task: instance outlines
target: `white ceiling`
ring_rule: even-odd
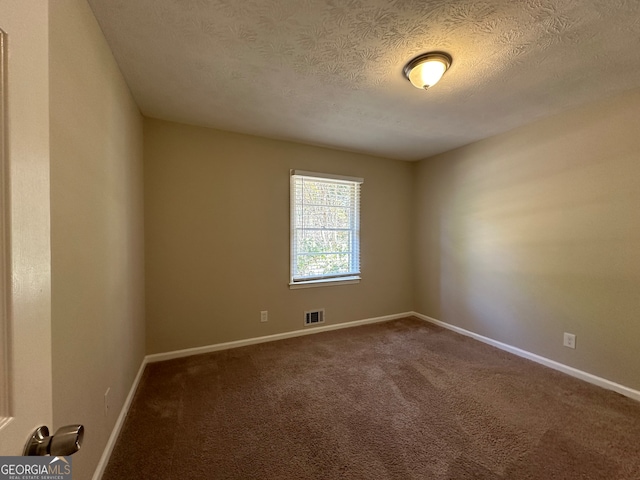
[[[484,138],[574,106],[640,86],[640,0],[88,0],[134,96],[144,115],[156,118],[406,160],[416,160]],[[402,76],[402,68],[414,55],[433,50],[447,51],[453,58],[453,65],[438,85],[427,92],[416,89]]]

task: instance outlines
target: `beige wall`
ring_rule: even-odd
[[[410,244],[411,164],[320,148],[145,119],[145,186],[147,353],[155,353],[303,329],[303,311],[315,308],[325,308],[327,325],[409,311],[412,307]],[[289,290],[289,172],[292,168],[364,177],[361,210],[361,253],[362,279],[361,284]],[[269,322],[260,323],[260,310],[269,310]]]
[[[416,166],[415,308],[419,312],[639,390],[640,386],[640,357],[637,350],[640,337],[640,202],[640,91],[636,91],[583,108],[423,161]],[[562,347],[563,331],[577,334],[577,350]]]
[[[50,92],[52,267],[53,397],[54,428],[70,423],[83,423],[86,428],[85,444],[74,458],[74,479],[89,479],[92,475],[144,356],[144,312],[142,119],[96,22],[85,0],[55,0],[50,3]],[[111,408],[107,417],[104,412],[104,392],[111,387]]]

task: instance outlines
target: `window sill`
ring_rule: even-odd
[[[355,276],[353,277],[347,277],[336,279],[332,279],[316,280],[301,282],[289,283],[289,289],[297,289],[319,287],[323,287],[354,284],[360,283],[360,276]]]

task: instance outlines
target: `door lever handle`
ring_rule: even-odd
[[[84,429],[83,425],[68,425],[59,428],[54,435],[49,436],[49,429],[45,426],[38,427],[25,446],[23,456],[42,456],[46,455],[59,456],[66,456],[71,455],[79,450],[82,444],[84,433]]]

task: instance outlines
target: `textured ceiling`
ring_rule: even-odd
[[[147,116],[185,123],[372,154],[397,159],[416,160],[484,138],[574,106],[640,86],[640,0],[171,0],[88,0],[142,112]],[[404,64],[416,55],[431,50],[447,51],[453,58],[453,65],[439,84],[427,92],[416,89],[401,75]]]

